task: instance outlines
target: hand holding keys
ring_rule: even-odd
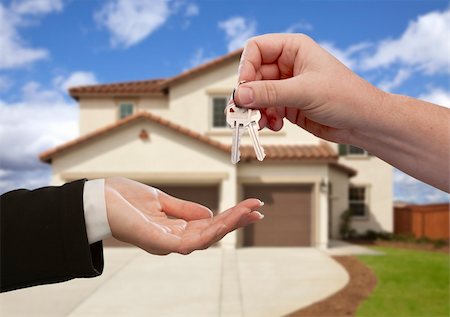
[[[234,98],[234,91],[226,108],[226,120],[233,130],[231,154],[231,163],[236,164],[240,159],[240,152],[239,150],[241,138],[245,130],[248,130],[257,159],[260,161],[264,160],[265,154],[264,149],[261,144],[259,138],[259,121],[261,117],[259,110],[241,108],[235,105]]]

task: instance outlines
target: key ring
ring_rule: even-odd
[[[240,107],[236,102],[235,99],[235,93],[236,89],[238,89],[240,85],[247,82],[246,80],[243,80],[239,82],[236,88],[235,87],[232,93],[232,100],[235,106]]]

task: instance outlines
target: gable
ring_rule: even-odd
[[[55,172],[61,171],[71,174],[87,174],[94,173],[102,175],[113,175],[117,174],[126,175],[144,173],[172,173],[213,172],[222,172],[230,168],[229,157],[229,152],[220,149],[201,141],[150,120],[138,120],[126,125],[122,126],[100,136],[93,138],[66,151],[54,156],[52,164]],[[145,140],[140,137],[144,130],[149,137]]]

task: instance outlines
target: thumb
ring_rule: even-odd
[[[305,88],[305,82],[299,75],[288,79],[276,80],[264,80],[248,82],[239,85],[235,94],[235,101],[239,106],[251,108],[285,107],[299,107],[302,103],[302,97],[304,97],[307,90]]]

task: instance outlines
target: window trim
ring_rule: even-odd
[[[124,119],[125,118],[134,114],[135,114],[136,110],[136,106],[134,102],[130,101],[120,101],[119,103],[118,101],[117,114],[117,119],[120,120]],[[121,115],[121,107],[124,105],[131,105],[132,109],[131,114],[122,118]]]
[[[343,146],[346,148],[345,152],[346,153],[342,155],[340,154],[341,157],[358,158],[366,158],[370,157],[370,154],[366,150],[361,148],[364,152],[360,154],[350,153],[350,147],[353,145],[347,144],[340,144],[337,146]],[[353,146],[353,147],[357,147],[355,146]],[[339,148],[338,151],[339,153]]]
[[[209,96],[209,112],[208,117],[209,127],[209,131],[226,132],[224,131],[232,133],[227,123],[225,126],[219,127],[215,127],[214,124],[214,99],[217,98],[221,98],[225,99],[226,104],[227,103],[229,96],[228,96],[224,94],[212,94],[210,95]]]
[[[349,196],[350,196],[350,189],[351,187],[364,188],[364,204],[365,206],[364,215],[351,215],[351,219],[354,220],[359,220],[366,221],[370,219],[370,194],[371,184],[357,184],[351,183],[350,185],[349,183],[348,196],[348,207],[350,211],[350,205],[352,201]]]

